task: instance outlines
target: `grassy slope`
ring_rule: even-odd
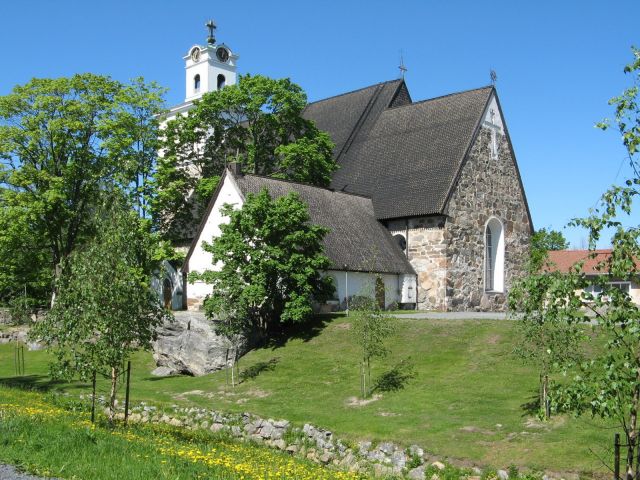
[[[381,399],[365,406],[348,406],[348,398],[359,393],[357,350],[350,336],[349,319],[339,318],[329,322],[315,335],[290,340],[284,346],[255,350],[241,360],[241,369],[277,358],[275,367],[233,389],[225,385],[226,373],[220,372],[199,378],[181,377],[158,379],[148,375],[154,364],[149,354],[137,355],[134,362],[132,401],[191,403],[215,409],[252,412],[265,416],[288,419],[298,423],[310,422],[333,430],[340,436],[353,439],[386,439],[405,444],[416,443],[438,455],[469,459],[488,465],[503,467],[511,463],[541,469],[593,471],[602,469],[600,461],[590,452],[590,447],[600,454],[608,445],[612,431],[596,420],[558,417],[546,426],[535,425],[523,405],[535,398],[537,384],[536,371],[523,365],[510,354],[514,340],[514,323],[502,321],[453,321],[398,319],[400,331],[390,342],[393,352],[384,362],[387,367],[410,355],[419,375],[402,391],[384,394]],[[87,389],[86,385],[50,384],[46,377],[46,355],[42,352],[26,352],[26,378],[18,382],[50,387],[76,393]],[[13,381],[13,346],[0,346],[0,377],[5,383]],[[374,375],[385,370],[378,361],[374,366]],[[101,391],[106,393],[106,385],[101,385]]]
[[[111,429],[101,422],[96,426],[90,424],[88,412],[72,412],[51,403],[41,395],[0,387],[0,461],[14,464],[29,472],[48,477],[95,480],[146,480],[150,479],[183,480],[197,479],[234,480],[267,478],[285,480],[361,480],[363,476],[332,471],[307,461],[293,458],[285,453],[254,445],[237,443],[207,431],[194,431],[162,425],[143,425]]]

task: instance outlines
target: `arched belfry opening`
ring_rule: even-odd
[[[497,217],[491,217],[485,225],[485,287],[485,291],[490,292],[504,292],[504,258],[505,254],[504,231],[502,222]]]
[[[226,83],[226,79],[224,75],[222,74],[218,74],[217,79],[217,90],[220,90],[225,87]]]
[[[201,79],[199,74],[198,74],[194,76],[193,85],[194,93],[198,93],[200,91],[201,85]]]

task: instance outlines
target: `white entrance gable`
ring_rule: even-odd
[[[202,273],[206,270],[219,269],[220,265],[212,266],[212,255],[203,249],[203,242],[211,242],[214,237],[218,237],[221,233],[220,226],[229,222],[229,218],[223,215],[220,210],[226,204],[232,205],[236,208],[241,208],[244,202],[244,198],[232,177],[225,172],[216,193],[214,193],[215,200],[212,206],[205,214],[205,219],[194,241],[195,245],[186,265],[186,271]],[[189,300],[202,300],[212,292],[211,286],[200,281],[189,283],[187,288]]]

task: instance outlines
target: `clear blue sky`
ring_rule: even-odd
[[[123,81],[139,75],[168,87],[167,104],[181,103],[184,93],[183,57],[192,44],[206,42],[205,20],[212,17],[218,25],[217,37],[240,55],[239,72],[291,78],[306,90],[311,101],[397,77],[400,51],[409,70],[406,77],[414,101],[489,84],[490,67],[498,72],[498,91],[523,178],[535,226],[561,229],[571,217],[584,215],[608,186],[629,172],[617,133],[602,133],[592,125],[612,112],[606,101],[630,84],[622,69],[631,58],[630,45],[640,46],[640,4],[639,0],[611,1],[506,1],[299,1],[112,1],[24,0],[0,3],[0,96],[33,77],[58,77],[80,72],[105,73]],[[585,234],[571,230],[564,232],[574,247],[581,247]]]

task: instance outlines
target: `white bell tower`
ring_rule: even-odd
[[[217,45],[214,34],[217,25],[210,19],[206,24],[209,31],[206,46],[195,45],[191,47],[185,57],[186,87],[185,102],[190,102],[201,97],[205,93],[219,90],[225,86],[236,84],[237,80],[236,64],[239,56],[233,53],[230,48],[223,43]]]

